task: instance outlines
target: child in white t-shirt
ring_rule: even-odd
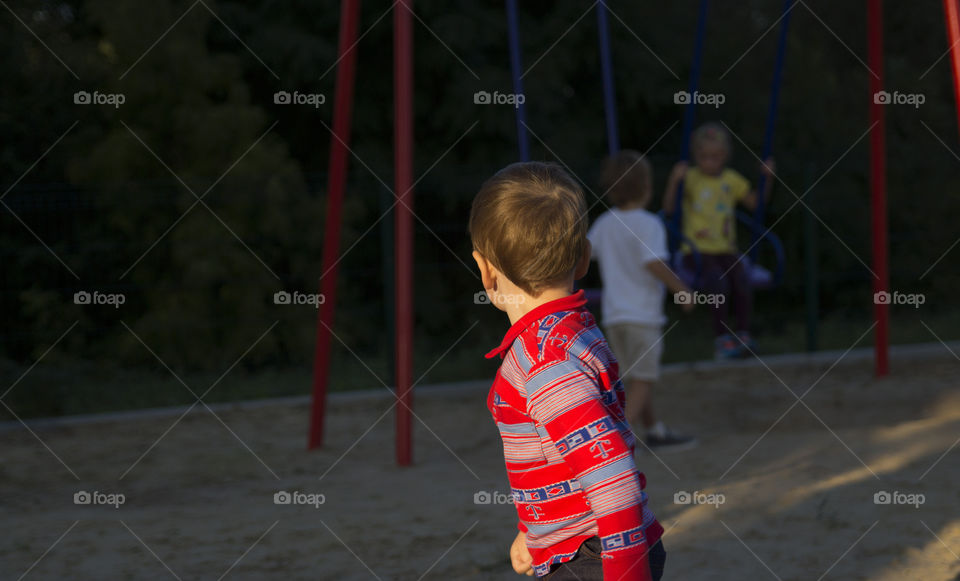
[[[619,363],[619,374],[626,387],[626,418],[631,425],[641,423],[646,431],[646,446],[652,450],[689,448],[697,444],[694,438],[673,433],[660,421],[656,420],[652,404],[652,389],[660,374],[660,361],[664,344],[662,330],[666,319],[663,308],[665,286],[672,292],[692,292],[667,265],[668,255],[665,227],[657,216],[645,210],[651,198],[652,186],[652,172],[649,163],[637,151],[625,150],[605,160],[601,174],[601,185],[614,207],[603,214],[595,221],[588,233],[594,259],[598,261],[603,286],[602,301],[602,322],[608,342]],[[692,300],[682,305],[685,311],[692,309]]]

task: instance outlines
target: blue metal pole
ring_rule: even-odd
[[[694,54],[689,78],[688,89],[689,100],[686,105],[683,124],[683,131],[680,161],[687,161],[690,157],[690,144],[696,110],[694,95],[699,87],[699,83],[708,10],[709,0],[700,0],[699,13],[695,41]],[[682,232],[682,211],[683,185],[682,181],[678,186],[675,206],[672,220],[675,231]],[[674,246],[671,250],[676,251],[679,246],[679,240],[675,240]]]
[[[611,55],[608,20],[607,15],[608,10],[605,0],[599,0],[597,6],[597,14],[599,45],[605,108],[605,116],[607,129],[608,149],[611,156],[619,151],[619,138],[618,134],[612,59]]]
[[[765,162],[772,155],[774,134],[779,103],[779,96],[785,57],[790,17],[795,0],[784,0],[782,18],[773,78],[770,93],[769,107],[761,158]],[[762,236],[764,230],[766,201],[764,194],[767,184],[767,175],[762,171],[758,181],[757,202],[753,218],[753,234],[750,255],[751,261],[756,262],[759,248],[758,242]]]
[[[519,96],[524,94],[523,89],[521,65],[521,51],[519,38],[517,0],[506,0],[507,18],[511,68],[514,93]],[[530,154],[529,136],[526,128],[525,103],[520,103],[515,109],[519,151],[521,161],[530,161]]]
[[[694,55],[688,85],[688,92],[690,99],[685,108],[681,160],[685,161],[690,159],[690,142],[696,110],[694,95],[699,88],[700,73],[702,66],[702,60],[709,0],[700,0],[698,22],[695,40]]]

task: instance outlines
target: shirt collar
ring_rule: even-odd
[[[532,323],[552,313],[576,309],[583,306],[588,302],[582,289],[572,294],[546,303],[535,308],[526,314],[510,327],[499,346],[487,353],[485,357],[489,359],[498,355],[502,358],[522,331]]]

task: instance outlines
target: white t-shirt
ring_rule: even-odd
[[[604,325],[624,323],[636,323],[650,325],[662,325],[666,320],[663,309],[665,287],[644,265],[657,259],[667,262],[669,257],[664,226],[657,216],[643,209],[619,210],[614,208],[601,215],[590,228],[588,236],[592,246],[592,257],[598,261],[603,285],[602,316]]]

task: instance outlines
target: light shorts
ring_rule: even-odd
[[[619,363],[620,378],[624,380],[633,379],[649,381],[655,381],[659,379],[660,373],[660,362],[663,350],[664,342],[662,334],[662,326],[630,323],[620,323],[605,327],[605,335],[612,350]]]

